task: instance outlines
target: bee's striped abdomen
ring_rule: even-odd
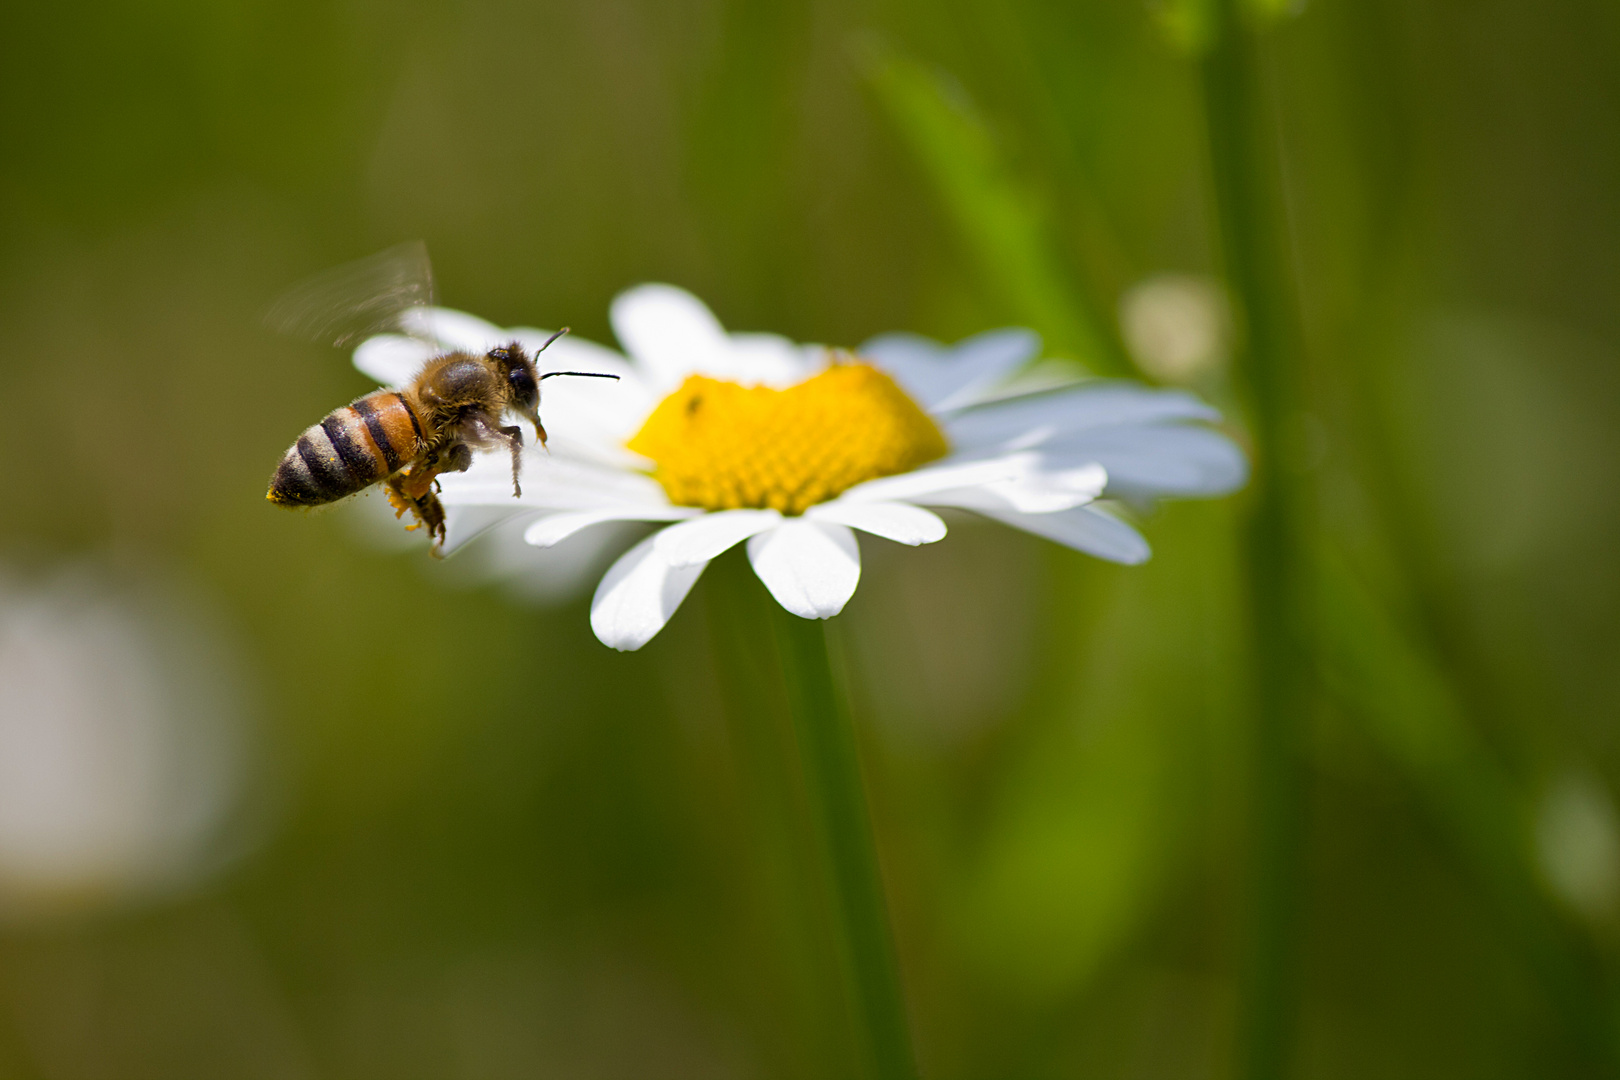
[[[421,425],[405,398],[395,391],[377,391],[329,414],[322,422],[307,429],[285,455],[273,476],[267,498],[279,504],[298,506],[318,505],[344,498],[392,474],[416,456],[422,441]]]

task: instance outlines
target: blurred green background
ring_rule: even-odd
[[[1187,383],[1235,413],[1224,367],[1164,368],[1120,334],[1120,304],[1159,274],[1218,274],[1193,17],[1136,0],[401,2],[367,0],[116,0],[90,5],[10,5],[0,39],[0,386],[13,429],[0,544],[0,1076],[21,1078],[814,1077],[841,1075],[848,1049],[784,726],[716,605],[719,586],[755,587],[735,560],[717,564],[663,634],[639,654],[617,655],[591,637],[584,595],[538,604],[420,550],[379,550],[348,513],[285,515],[262,501],[267,474],[298,430],[368,386],[340,352],[272,336],[259,317],[276,294],[308,274],[418,236],[433,252],[442,302],[505,324],[562,325],[605,342],[610,297],[644,279],[690,287],[730,326],[848,344],[897,328],[950,340],[997,325],[1035,325],[1058,356]],[[1276,121],[1309,387],[1295,457],[1316,503],[1319,695],[1306,729],[1294,1076],[1329,1077],[1620,1076],[1620,831],[1614,803],[1620,707],[1620,9],[1604,0],[1312,0],[1265,31],[1261,78]],[[966,520],[930,550],[868,544],[863,587],[840,620],[922,1069],[929,1078],[1234,1076],[1251,774],[1238,498],[1166,506],[1143,522],[1156,558],[1124,569]]]

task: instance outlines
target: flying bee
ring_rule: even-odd
[[[284,507],[310,507],[338,501],[382,482],[398,517],[409,511],[433,539],[433,553],[438,555],[446,538],[446,516],[437,492],[440,474],[467,471],[477,450],[507,449],[511,456],[514,498],[521,496],[522,428],[502,423],[509,412],[531,423],[542,447],[548,439],[539,414],[541,381],[561,375],[617,379],[616,375],[569,371],[539,372],[535,360],[566,328],[552,335],[530,356],[519,341],[495,347],[482,355],[455,350],[431,358],[400,390],[379,389],[335,410],[304,431],[284,455],[271,479],[266,499]],[[410,329],[414,321],[404,317],[431,299],[431,279],[423,247],[414,243],[324,275],[290,293],[269,314],[273,325],[345,344],[364,333],[390,329]]]

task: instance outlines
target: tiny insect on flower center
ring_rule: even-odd
[[[780,390],[692,375],[656,407],[627,447],[655,462],[653,473],[673,503],[709,509],[768,508],[795,515],[864,481],[905,472],[945,455],[949,445],[935,422],[885,374],[863,362],[836,363],[803,382]]]

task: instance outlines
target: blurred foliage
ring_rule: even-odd
[[[1119,374],[1122,366],[1118,345],[1098,329],[1095,317],[1080,306],[1082,298],[1065,278],[1051,245],[1051,231],[1034,196],[1010,173],[985,123],[957,85],[911,61],[874,49],[870,78],[895,125],[934,182],[956,228],[966,241],[968,260],[979,268],[985,290],[999,297],[1018,319],[1045,335],[1049,349],[1060,355],[1074,355],[1096,373]]]
[[[947,338],[1020,322],[1100,372],[1127,369],[1112,317],[1120,294],[1152,273],[1214,271],[1198,79],[1183,45],[1198,45],[1196,5],[986,3],[597,0],[593,3],[113,0],[90,8],[18,7],[0,41],[0,358],[17,431],[0,551],[13,579],[93,560],[206,596],[239,645],[264,720],[259,758],[279,816],[208,880],[141,905],[6,924],[0,931],[0,1077],[804,1077],[834,1075],[848,1031],[829,999],[825,915],[806,876],[801,801],[773,678],[754,661],[725,591],[753,586],[740,566],[718,564],[666,632],[638,655],[611,654],[590,637],[583,600],[540,609],[415,552],[373,550],[348,514],[286,515],[262,503],[266,475],[294,432],[367,385],[338,353],[269,336],[257,320],[279,290],[311,272],[417,236],[433,250],[443,300],[503,323],[562,324],[607,342],[606,304],[626,284],[660,278],[694,289],[732,326],[850,344],[895,328]],[[1299,1076],[1591,1076],[1616,1074],[1620,653],[1620,242],[1620,13],[1600,0],[1316,0],[1268,26],[1263,73],[1279,127],[1309,369],[1296,458],[1319,502],[1317,643],[1326,696],[1311,725]],[[929,1077],[1228,1075],[1249,777],[1244,609],[1235,562],[1243,499],[1166,507],[1145,521],[1155,560],[1121,569],[965,520],[927,551],[868,544],[861,592],[840,619],[924,1071]]]

